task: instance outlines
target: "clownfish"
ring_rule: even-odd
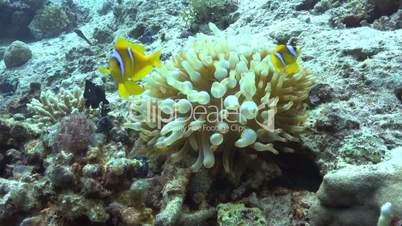
[[[115,44],[115,47],[113,51],[110,59],[108,68],[102,67],[98,70],[103,73],[111,74],[118,85],[118,92],[121,97],[126,98],[132,95],[138,95],[144,92],[144,88],[136,82],[142,79],[146,76],[152,71],[154,67],[160,67],[160,58],[161,52],[159,51],[149,55],[145,56],[145,50],[144,46],[138,44],[132,43],[127,40],[123,38],[118,38]]]
[[[292,46],[292,45],[279,44],[271,54],[271,59],[270,57],[271,62],[273,65],[277,70],[286,72],[288,74],[293,74],[299,71],[299,66],[297,62],[298,57],[301,51],[300,48]]]

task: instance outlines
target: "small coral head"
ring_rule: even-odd
[[[77,153],[86,149],[91,145],[95,143],[94,135],[96,130],[95,124],[83,113],[77,112],[73,112],[70,116],[66,117],[62,120],[56,133],[55,138],[54,145],[56,150],[62,150]]]

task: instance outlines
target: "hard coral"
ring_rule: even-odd
[[[134,117],[135,122],[126,126],[141,132],[139,141],[158,150],[180,151],[173,156],[179,158],[194,150],[198,153],[198,158],[191,168],[196,171],[202,167],[211,168],[215,163],[214,152],[223,152],[223,163],[226,172],[230,172],[230,162],[239,149],[253,149],[257,151],[269,151],[278,155],[278,150],[273,146],[274,142],[280,142],[297,141],[295,135],[303,129],[302,124],[306,117],[306,102],[310,88],[313,84],[313,78],[307,70],[303,69],[294,74],[288,74],[276,71],[270,63],[270,45],[251,41],[250,37],[229,37],[213,25],[209,25],[215,36],[209,36],[200,34],[191,40],[185,48],[157,73],[147,77],[145,84],[147,92],[138,98],[133,100],[131,108],[137,113]]]
[[[94,134],[96,129],[94,123],[90,120],[82,113],[77,112],[66,118],[62,121],[57,132],[55,139],[55,149],[62,150],[72,152],[76,152],[84,150],[90,145],[94,143],[95,137],[94,139]]]
[[[32,99],[31,103],[27,104],[28,108],[33,114],[32,118],[30,120],[31,122],[39,127],[50,126],[56,124],[59,120],[68,115],[74,112],[85,112],[85,102],[81,88],[76,85],[71,91],[62,88],[58,93],[54,93],[50,91],[42,92],[39,99]]]

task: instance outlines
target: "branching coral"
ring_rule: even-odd
[[[133,100],[131,108],[137,113],[134,118],[136,122],[126,125],[140,132],[140,142],[159,150],[179,151],[173,155],[179,159],[194,149],[198,154],[198,158],[191,168],[196,171],[202,167],[211,168],[215,163],[215,152],[222,152],[223,164],[226,172],[230,172],[230,164],[236,151],[243,149],[259,151],[269,151],[275,154],[279,152],[274,146],[275,141],[284,143],[297,140],[295,135],[303,129],[302,124],[306,117],[305,102],[313,82],[312,76],[306,69],[300,69],[296,74],[288,74],[274,70],[269,59],[271,46],[252,40],[252,37],[228,36],[211,24],[209,25],[215,36],[199,34],[191,40],[185,48],[157,73],[148,77],[144,84],[147,92],[138,98]]]
[[[48,126],[57,123],[59,120],[75,111],[84,112],[85,110],[85,101],[83,97],[81,88],[77,86],[70,91],[62,88],[57,94],[50,91],[42,92],[39,99],[32,99],[31,103],[27,104],[29,110],[34,114],[31,119],[33,123],[39,126]]]

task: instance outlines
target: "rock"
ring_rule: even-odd
[[[402,179],[402,148],[400,147],[391,151],[393,154],[391,160],[375,165],[349,166],[327,174],[324,179],[317,194],[318,200],[312,207],[310,211],[311,225],[318,226],[335,226],[339,225],[346,226],[351,226],[355,225],[364,226],[370,226],[375,225],[379,216],[381,206],[387,202],[391,202],[393,209],[392,214],[396,217],[402,216],[402,188],[399,183]]]
[[[62,212],[64,216],[70,219],[75,219],[85,215],[91,222],[102,223],[106,222],[108,220],[109,216],[102,204],[102,201],[94,200],[87,199],[82,196],[75,194],[64,194],[59,196],[59,203],[60,203],[59,207]]]
[[[82,188],[80,193],[89,198],[104,198],[111,195],[111,192],[106,190],[101,184],[99,181],[92,178],[86,178],[84,177],[80,180]]]
[[[145,23],[140,23],[142,22],[138,23],[130,30],[128,36],[129,34],[129,37],[133,38],[137,38],[137,39],[143,35],[145,31],[147,26],[146,25]]]
[[[110,131],[110,135],[112,140],[116,142],[120,142],[124,144],[127,144],[130,140],[127,132],[121,128],[117,127],[113,127]]]
[[[397,12],[390,16],[383,16],[381,17],[377,20],[373,22],[373,27],[380,30],[394,30],[402,28],[402,9],[399,9]]]
[[[99,29],[101,28],[95,28],[92,38],[95,39],[97,43],[104,44],[108,44],[113,42],[113,32],[111,29],[107,28]]]
[[[13,174],[13,178],[17,179],[29,176],[31,175],[34,169],[34,167],[33,166],[21,165],[15,165],[12,172]]]
[[[139,161],[141,164],[136,170],[133,176],[136,177],[143,178],[147,176],[149,171],[149,166],[148,159],[146,157],[142,156],[135,156],[134,159]]]
[[[74,183],[74,175],[71,170],[72,169],[62,166],[55,166],[55,167],[51,169],[48,173],[48,175],[51,181],[54,185],[55,187],[62,188],[66,188],[72,186]]]
[[[22,152],[16,149],[13,148],[6,151],[6,157],[12,161],[17,161],[21,159],[22,157]]]
[[[398,100],[402,102],[402,86],[398,87],[394,90],[395,95],[398,99]]]
[[[4,54],[4,62],[7,68],[10,68],[22,66],[32,58],[32,53],[28,45],[21,41],[14,41],[6,50]]]
[[[2,60],[3,59],[6,48],[4,47],[0,47],[0,60]]]
[[[361,128],[359,122],[355,121],[352,119],[348,119],[340,113],[335,111],[330,111],[330,109],[327,111],[323,111],[322,113],[322,117],[315,122],[315,128],[319,131],[323,132],[336,133],[343,131],[347,131],[353,129],[357,129]]]
[[[69,27],[71,22],[68,16],[63,7],[57,4],[49,4],[40,10],[35,16],[29,25],[29,28],[33,36],[37,39],[56,37],[64,31]]]
[[[355,27],[364,26],[372,23],[378,19],[383,16],[389,16],[396,12],[400,3],[396,0],[387,0],[383,1],[377,0],[354,0],[350,1],[347,1],[340,4],[338,8],[333,4],[331,12],[332,16],[330,20],[331,24],[336,27]]]
[[[136,202],[143,203],[148,192],[150,190],[151,184],[148,180],[142,179],[140,179],[133,182],[130,187],[130,190],[132,197],[133,200],[136,200]]]
[[[44,5],[47,0],[10,0],[0,0],[0,27],[3,29],[0,33],[0,39],[4,39],[4,38],[13,40],[20,39],[28,39],[32,37],[29,31],[28,26],[38,9]]]
[[[82,172],[85,177],[90,177],[95,178],[101,176],[103,172],[101,165],[97,164],[87,164],[83,167]]]
[[[247,208],[244,204],[240,203],[236,204],[237,203],[227,203],[223,204],[219,204],[217,207],[217,216],[218,224],[221,226],[230,226],[247,225],[262,226],[266,226],[267,222],[261,210],[257,208]]]
[[[2,96],[6,96],[13,95],[15,93],[17,86],[16,84],[6,80],[7,81],[0,81],[0,94],[4,95]]]
[[[313,9],[316,4],[320,1],[318,0],[303,0],[299,2],[295,9],[299,11],[302,10],[309,10]]]
[[[3,120],[0,119],[0,147],[18,147],[23,144],[28,140],[36,136],[35,135],[25,127],[25,124],[13,121]]]
[[[319,105],[323,103],[329,102],[332,100],[333,96],[333,91],[332,87],[327,84],[316,84],[311,90],[309,94],[309,104],[314,107]]]

